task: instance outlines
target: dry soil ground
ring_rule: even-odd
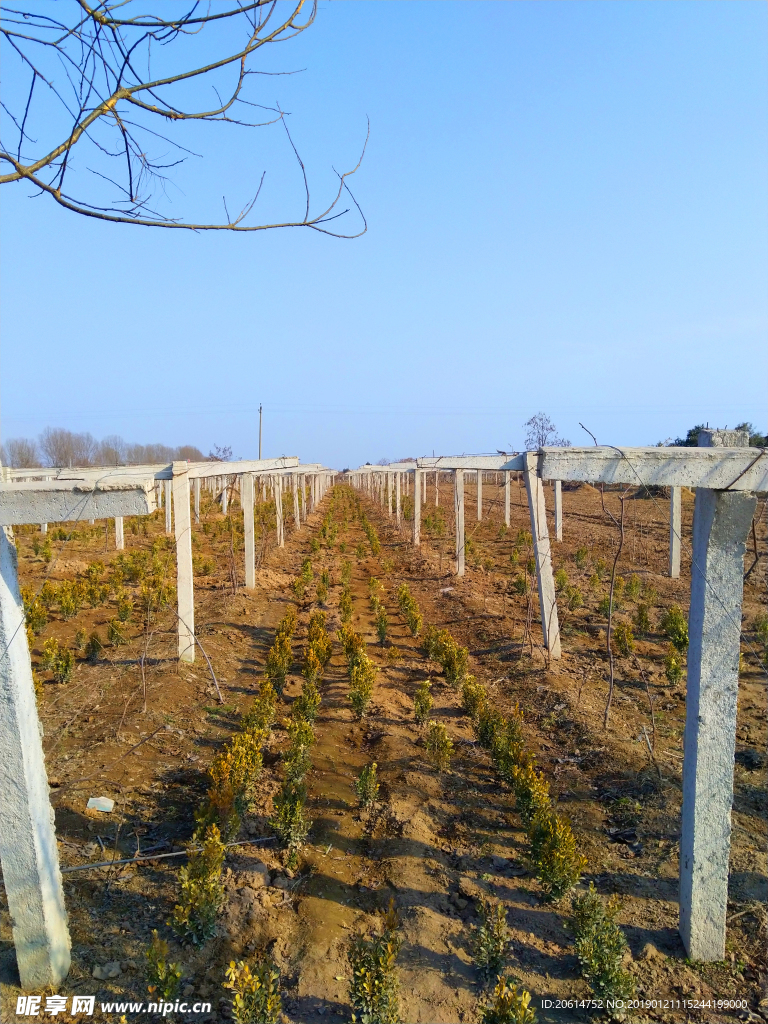
[[[137,603],[123,646],[106,645],[105,624],[116,615],[115,594],[65,620],[53,604],[50,621],[34,644],[33,663],[39,665],[46,638],[73,644],[76,632],[98,630],[106,646],[96,664],[80,656],[71,682],[56,685],[42,670],[40,704],[62,866],[182,850],[206,786],[206,766],[252,702],[275,628],[290,601],[299,605],[295,669],[285,690],[283,716],[301,687],[299,658],[320,572],[329,570],[333,582],[326,604],[329,632],[338,628],[341,564],[352,562],[353,626],[364,634],[379,671],[370,713],[357,722],[348,701],[345,659],[338,643],[323,679],[308,803],[313,829],[294,873],[267,826],[287,733],[278,726],[266,753],[258,806],[227,857],[227,898],[217,937],[197,951],[177,944],[166,923],[177,897],[181,857],[63,874],[73,942],[73,966],[61,993],[97,994],[97,1000],[147,998],[143,956],[153,927],[168,937],[189,997],[211,1000],[210,1021],[227,1019],[229,1002],[221,985],[228,962],[267,947],[281,968],[284,1012],[290,1021],[351,1020],[345,947],[351,934],[371,927],[392,896],[401,914],[404,942],[399,961],[402,1015],[405,1022],[475,1022],[483,986],[471,960],[477,896],[485,892],[505,900],[512,935],[508,970],[540,1001],[587,995],[567,926],[567,904],[546,904],[526,862],[526,843],[510,793],[499,781],[453,691],[421,652],[397,611],[396,589],[407,581],[427,623],[446,628],[471,651],[471,668],[502,709],[523,708],[527,738],[589,860],[584,882],[622,897],[620,923],[627,937],[639,995],[648,999],[746,999],[754,1012],[766,995],[766,685],[754,623],[765,610],[765,502],[756,533],[764,557],[746,584],[733,823],[727,960],[714,966],[688,963],[677,933],[677,877],[685,684],[669,684],[663,671],[668,645],[657,626],[663,610],[676,602],[686,611],[691,568],[685,546],[681,580],[667,577],[667,501],[632,497],[625,504],[626,537],[618,572],[641,580],[652,619],[651,632],[636,641],[635,657],[617,659],[617,684],[608,729],[602,727],[606,690],[605,618],[598,611],[619,537],[593,488],[564,491],[564,541],[554,546],[554,562],[580,590],[584,605],[563,613],[563,658],[549,664],[543,654],[531,596],[517,592],[525,575],[527,508],[516,483],[510,530],[503,530],[502,489],[485,484],[483,522],[473,523],[473,488],[467,487],[468,569],[461,581],[452,576],[452,497],[444,483],[438,509],[430,480],[419,550],[382,507],[362,496],[361,505],[378,529],[383,550],[374,558],[359,523],[348,513],[334,544],[318,543],[332,493],[297,534],[290,523],[285,549],[275,549],[267,528],[254,592],[234,585],[240,540],[237,503],[226,520],[209,500],[195,534],[197,629],[224,696],[220,704],[205,661],[176,666],[173,615],[168,611],[143,628],[139,587],[124,579],[121,589]],[[17,533],[22,584],[38,590],[44,579],[73,580],[97,559],[111,567],[119,559],[102,526],[77,526],[75,539],[52,539],[52,562],[32,528]],[[440,775],[428,764],[413,713],[413,691],[424,677],[433,679],[434,717],[446,724],[456,748],[450,771]],[[7,906],[0,922],[1,1020],[14,1020],[18,990]],[[153,547],[158,558],[173,557],[160,514],[126,527],[126,555]],[[358,811],[352,783],[361,768],[375,759],[381,780],[380,802],[373,813]],[[368,598],[371,575],[382,581],[390,625],[388,641],[379,645]],[[642,1012],[640,1020],[732,1021],[738,1014],[708,1010]],[[309,555],[315,580],[299,603],[290,587]],[[85,813],[86,800],[97,794],[115,799],[113,814]],[[540,1009],[541,1021],[582,1020],[585,1012]],[[618,620],[632,622],[638,600],[622,597]],[[689,540],[694,497],[684,492],[684,536]],[[618,515],[619,494],[604,495],[606,508]],[[270,508],[259,509],[268,528]]]

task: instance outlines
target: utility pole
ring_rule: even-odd
[[[260,461],[262,457],[262,406],[260,402],[259,411],[259,434],[258,457]]]

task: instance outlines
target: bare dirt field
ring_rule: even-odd
[[[670,643],[659,627],[663,612],[676,603],[687,613],[693,495],[683,491],[684,548],[681,579],[668,578],[668,500],[634,496],[625,501],[626,536],[618,570],[624,582],[614,618],[632,625],[643,603],[651,620],[646,632],[635,629],[635,651],[616,660],[616,686],[607,730],[603,728],[608,672],[604,603],[619,533],[602,506],[619,516],[619,492],[581,488],[564,491],[564,540],[553,544],[554,569],[559,571],[563,659],[550,663],[542,650],[525,533],[530,527],[524,491],[514,482],[511,527],[503,525],[503,488],[485,483],[483,522],[474,522],[474,486],[466,485],[467,573],[453,577],[453,498],[444,481],[437,508],[431,473],[419,549],[411,546],[408,521],[399,533],[386,510],[346,488],[334,488],[298,534],[289,518],[285,549],[274,548],[270,505],[259,506],[263,541],[255,591],[241,587],[242,516],[235,500],[226,519],[209,499],[194,530],[196,629],[222,693],[222,703],[200,650],[193,666],[176,664],[174,601],[147,621],[141,610],[146,566],[152,558],[154,579],[174,583],[173,544],[164,534],[163,513],[126,522],[126,551],[118,554],[104,524],[49,532],[50,548],[35,527],[16,531],[21,582],[28,589],[90,576],[99,583],[75,610],[50,600],[47,622],[32,642],[48,770],[73,944],[72,970],[61,992],[97,995],[96,1020],[118,1021],[119,1013],[99,1014],[99,1000],[146,1000],[145,952],[154,928],[168,940],[188,998],[211,1001],[212,1010],[194,1019],[229,1020],[231,996],[221,987],[228,963],[267,949],[279,967],[287,1021],[350,1020],[348,937],[372,928],[392,897],[400,915],[403,943],[398,962],[403,1022],[475,1022],[486,987],[472,961],[478,896],[503,899],[513,936],[506,970],[540,1001],[587,997],[568,924],[569,899],[548,903],[532,872],[513,794],[499,779],[454,689],[425,655],[398,612],[397,589],[406,582],[427,624],[446,629],[470,651],[470,669],[503,712],[520,704],[527,740],[588,861],[582,884],[621,897],[620,924],[629,943],[627,962],[640,998],[672,1001],[745,999],[753,1012],[766,997],[766,739],[765,648],[754,627],[767,608],[765,555],[745,586],[726,961],[716,964],[688,963],[676,929],[685,679],[670,682],[664,669]],[[183,856],[67,872],[77,865],[183,851],[208,785],[206,767],[252,705],[277,625],[291,603],[299,609],[292,665],[253,806],[226,858],[226,898],[216,935],[199,948],[180,944],[169,927]],[[335,649],[321,681],[307,802],[312,831],[293,869],[269,825],[288,733],[282,723],[301,688],[300,660],[322,572],[331,576],[325,608]],[[337,636],[343,563],[351,563],[352,620],[378,670],[371,706],[363,719],[356,719],[349,701],[346,662]],[[432,680],[433,718],[446,725],[455,747],[449,771],[437,772],[425,755],[424,729],[414,721],[413,692],[427,678]],[[0,898],[0,1020],[15,1020],[17,988],[9,914]],[[45,643],[52,637],[78,651],[70,681],[57,684],[43,668]],[[716,1011],[710,1008],[644,1010],[634,1019],[650,1021],[722,1021],[739,1019],[737,1010]],[[375,760],[382,789],[372,811],[358,808],[353,780]],[[389,636],[380,644],[369,596],[371,576],[381,581]],[[537,1010],[539,1021],[586,1021],[587,1011],[552,1007]],[[382,550],[374,557],[355,511],[355,500],[378,530]],[[292,586],[309,556],[313,575],[301,599]],[[92,795],[115,799],[111,814],[85,810]],[[765,501],[758,503],[757,544],[766,551]],[[104,647],[86,656],[84,641],[96,631]]]

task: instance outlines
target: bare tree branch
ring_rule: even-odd
[[[370,125],[356,166],[337,175],[340,186],[323,211],[312,216],[309,176],[280,104],[269,106],[243,95],[252,76],[296,73],[263,71],[250,65],[260,47],[292,39],[314,24],[318,0],[255,0],[219,10],[192,1],[185,9],[175,0],[168,0],[130,16],[136,0],[22,0],[13,7],[0,8],[0,41],[9,48],[5,66],[20,70],[23,78],[6,88],[3,104],[15,145],[0,144],[0,185],[26,181],[66,210],[110,222],[199,231],[258,231],[284,227],[304,227],[337,237],[354,239],[368,230],[365,219],[347,181],[358,170],[366,150]],[[258,172],[258,187],[233,218],[224,202],[226,222],[196,222],[155,209],[153,194],[167,201],[167,171],[194,152],[171,135],[151,127],[158,118],[167,124],[187,121],[222,122],[245,129],[266,128],[281,122],[290,147],[300,167],[304,193],[304,215],[258,224],[247,223],[262,190],[267,171]],[[237,103],[269,112],[263,121],[237,117]],[[360,218],[359,225],[346,231],[336,227],[336,222],[350,213]],[[158,140],[180,151],[178,160],[153,151]],[[192,37],[198,37],[215,22],[222,26],[187,53]],[[116,161],[121,168],[116,174],[105,168],[105,161]],[[107,182],[117,189],[119,198],[103,194]],[[217,99],[213,107],[207,102],[211,94]],[[346,193],[352,204],[341,204]]]

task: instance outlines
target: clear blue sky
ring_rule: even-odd
[[[237,456],[256,456],[259,401],[265,408],[264,454],[295,454],[336,467],[410,455],[491,451],[523,445],[525,419],[543,409],[574,444],[591,443],[579,420],[607,444],[653,444],[702,421],[723,427],[747,418],[765,430],[768,357],[768,14],[764,2],[322,3],[315,26],[264,59],[263,68],[306,69],[294,77],[258,79],[252,95],[291,111],[291,127],[320,199],[333,185],[332,170],[354,163],[370,117],[370,148],[352,186],[370,224],[367,236],[343,242],[300,230],[242,235],[201,235],[103,224],[66,213],[18,185],[2,188],[2,436],[36,435],[46,424],[148,442],[232,445]],[[182,167],[173,208],[182,213],[242,206],[265,168],[264,211],[301,212],[300,182],[278,133],[204,127],[194,146],[210,156]]]

